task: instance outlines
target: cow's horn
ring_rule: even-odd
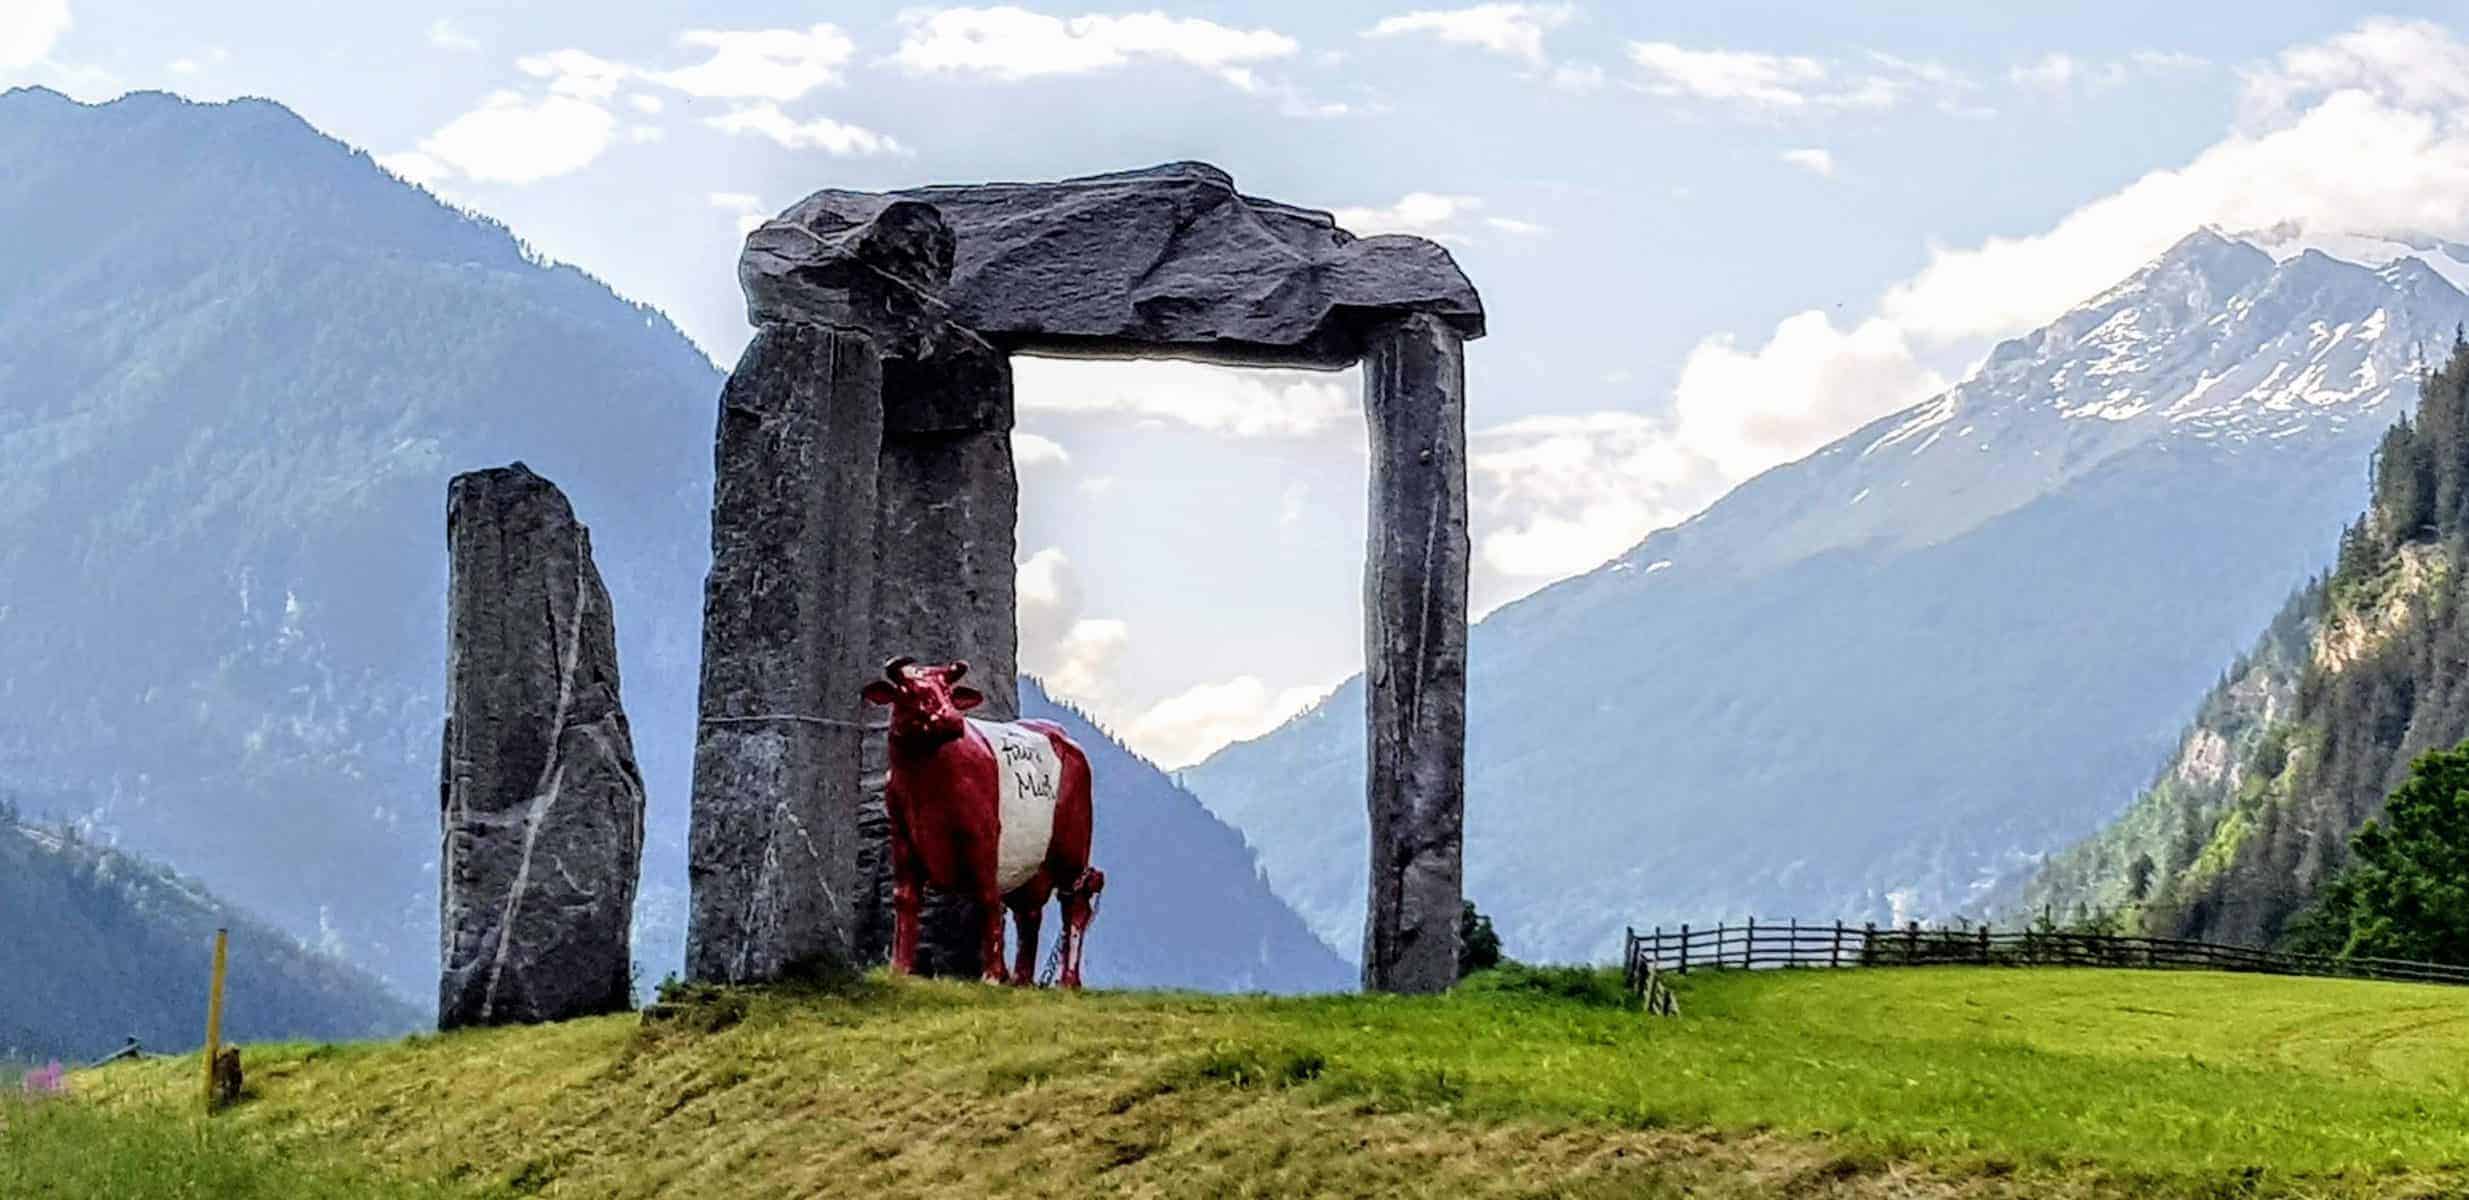
[[[945,673],[947,682],[957,680],[965,676],[969,666],[965,660],[954,660],[949,666]]]
[[[888,660],[883,669],[884,676],[889,682],[900,683],[906,682],[903,676],[904,670],[916,660],[911,656],[900,655]]]

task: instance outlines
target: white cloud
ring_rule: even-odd
[[[1292,56],[1298,48],[1294,39],[1271,29],[1238,29],[1197,18],[1179,18],[1156,12],[1115,15],[1091,14],[1065,19],[1008,6],[953,8],[903,14],[904,36],[891,60],[910,72],[977,74],[1008,81],[1055,75],[1074,75],[1122,67],[1140,59],[1175,62],[1210,72],[1246,91],[1259,86],[1250,65]]]
[[[1069,417],[1105,415],[1241,438],[1309,438],[1340,431],[1350,436],[1360,429],[1359,373],[1239,369],[1176,361],[1099,362],[1021,357],[1013,365],[1017,403],[1021,413]]]
[[[195,75],[211,68],[220,66],[229,60],[229,51],[220,47],[213,47],[199,55],[184,56],[169,63],[168,68],[172,73],[182,75]]]
[[[800,122],[783,113],[776,104],[764,102],[733,110],[725,115],[705,119],[705,124],[731,134],[758,134],[788,149],[819,149],[834,157],[856,157],[909,153],[894,137],[822,116]]]
[[[1308,686],[1273,689],[1256,676],[1246,675],[1222,682],[1198,685],[1154,705],[1129,722],[1120,732],[1126,745],[1166,768],[1175,769],[1196,763],[1227,744],[1264,735],[1328,695],[1328,687]]]
[[[1831,152],[1823,148],[1797,148],[1784,151],[1779,155],[1783,162],[1823,177],[1831,177],[1835,169],[1835,162]]]
[[[66,0],[11,0],[0,7],[0,69],[24,68],[47,61],[55,44],[72,26],[72,17]]]
[[[1566,90],[1582,92],[1595,90],[1603,86],[1607,77],[1602,65],[1591,63],[1565,63],[1554,67],[1550,80],[1553,86]]]
[[[731,192],[707,192],[707,202],[713,207],[733,214],[739,234],[749,233],[767,219],[768,209],[755,194]]]
[[[1669,421],[1620,411],[1534,417],[1472,432],[1469,439],[1471,504],[1480,536],[1473,588],[1475,609],[1485,611],[1553,579],[1590,568],[1623,551],[1651,531],[1682,518],[1714,497],[1724,482],[1712,463],[1683,444]]]
[[[1577,14],[1573,4],[1486,3],[1456,10],[1423,10],[1387,17],[1363,33],[1367,37],[1387,37],[1408,34],[1426,34],[1450,43],[1474,46],[1541,66],[1545,60],[1543,41],[1545,33],[1570,21]]]
[[[665,103],[660,96],[643,93],[634,93],[627,97],[628,103],[639,113],[646,115],[657,115],[665,109]]]
[[[805,30],[783,29],[738,31],[692,30],[678,36],[682,46],[710,51],[707,60],[691,67],[647,74],[654,80],[696,97],[784,101],[796,99],[818,87],[842,83],[841,71],[856,51],[850,38],[831,24],[816,24]]]
[[[603,59],[577,49],[561,49],[543,54],[522,56],[516,60],[516,67],[526,75],[550,80],[550,91],[555,94],[597,101],[609,99],[626,79],[635,74],[635,68]]]
[[[2094,91],[2127,84],[2141,74],[2168,74],[2211,66],[2205,59],[2171,49],[2140,49],[2113,59],[2083,59],[2052,48],[2052,52],[2007,69],[2007,81],[2028,90],[2062,94],[2079,89]]]
[[[2022,86],[2046,90],[2064,90],[2074,82],[2083,69],[2072,56],[2061,52],[2052,52],[2031,63],[2017,65],[2008,71],[2010,81]]]
[[[478,52],[483,48],[482,43],[475,37],[461,29],[449,19],[441,17],[431,22],[426,33],[427,42],[434,48],[457,52]]]
[[[1478,240],[1465,231],[1486,204],[1480,197],[1415,191],[1386,206],[1339,207],[1331,211],[1339,226],[1357,235],[1410,234],[1449,244],[1469,244]],[[1535,238],[1549,233],[1549,228],[1537,222],[1506,216],[1484,216],[1479,223],[1493,232],[1517,238]]]
[[[1059,547],[1045,547],[1018,565],[1016,575],[1016,609],[1018,616],[1020,668],[1042,680],[1051,694],[1096,710],[1113,697],[1112,669],[1130,642],[1129,624],[1118,619],[1083,616],[1083,595],[1072,563]]]
[[[531,100],[514,91],[498,91],[419,142],[417,156],[398,154],[381,159],[399,171],[422,170],[425,182],[456,172],[477,181],[522,184],[572,172],[590,163],[611,143],[616,121],[603,107],[572,96],[554,95]]]
[[[411,183],[427,185],[452,175],[452,170],[443,163],[426,154],[414,150],[376,157],[378,164],[395,175]]]
[[[626,129],[627,140],[632,143],[641,144],[661,141],[665,136],[665,131],[660,127],[648,125],[633,125]]]
[[[1400,233],[1445,238],[1452,223],[1482,207],[1482,199],[1472,196],[1414,192],[1385,207],[1348,207],[1336,209],[1332,214],[1342,228],[1361,236]]]
[[[1950,112],[1979,112],[1966,98],[1976,86],[1966,75],[1937,61],[1908,59],[1877,51],[1866,51],[1849,61],[1827,61],[1803,55],[1781,55],[1755,51],[1690,48],[1667,42],[1631,42],[1627,56],[1644,76],[1639,86],[1651,94],[1730,105],[1767,115],[1818,110],[1888,109],[1919,95],[1935,95],[1938,108]]]
[[[2179,72],[2208,66],[2207,60],[2189,54],[2145,49],[2108,60],[2083,59],[2063,52],[2049,52],[2038,59],[2009,68],[2006,76],[2011,83],[2029,90],[2061,94],[2077,89],[2094,90],[2118,87],[2134,79],[2138,74],[2151,75]]]
[[[1660,94],[1780,108],[1798,107],[1809,103],[1808,88],[1827,79],[1827,68],[1815,58],[1740,51],[1694,50],[1666,42],[1633,42],[1628,56],[1649,75],[1648,90]]]
[[[1947,386],[1947,379],[1918,362],[1900,326],[1875,318],[1848,330],[1837,330],[1826,314],[1808,310],[1782,320],[1764,346],[1745,351],[1721,334],[1698,343],[1684,361],[1675,390],[1676,431],[1690,450],[1709,459],[1731,479],[1743,478],[1776,463],[1800,457],[1866,421],[1907,406]]]
[[[1024,471],[1053,466],[1067,466],[1070,462],[1069,452],[1056,440],[1033,432],[1016,429],[1009,435],[1016,467]]]

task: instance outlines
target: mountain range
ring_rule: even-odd
[[[682,962],[685,836],[719,369],[662,315],[531,251],[499,224],[444,204],[268,100],[202,104],[149,92],[90,107],[38,88],[0,97],[0,448],[0,776],[46,796],[50,815],[90,840],[156,856],[278,928],[382,976],[405,996],[431,995],[436,975],[436,759],[444,674],[444,485],[457,472],[521,459],[562,486],[589,527],[616,617],[625,696],[651,804],[636,939],[639,973],[654,981]],[[1159,774],[1089,728],[1114,909],[1091,934],[1092,983],[1298,990],[1342,985],[1345,968],[1270,892],[1241,839]]]
[[[1705,510],[1593,570],[1498,610],[1475,627],[1470,653],[1466,884],[1516,957],[1605,958],[1626,926],[1753,917],[1896,921],[1985,911],[2049,851],[2084,837],[2123,808],[2173,746],[2187,710],[2325,556],[2366,493],[2367,456],[2468,313],[2469,250],[2422,239],[2312,238],[2289,228],[2236,237],[2206,228],[2032,334],[2000,343],[1958,386],[1747,481]],[[1360,811],[1361,678],[1278,730],[1218,752],[1183,779],[1258,847],[1271,881],[1333,945],[1360,940],[1365,854]]]

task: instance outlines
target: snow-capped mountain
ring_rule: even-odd
[[[1493,614],[1473,634],[1467,852],[1469,894],[1501,924],[1511,955],[1548,959],[1604,956],[1626,925],[1753,916],[1882,921],[1959,911],[2014,865],[2088,832],[2128,801],[2169,747],[2186,708],[2320,558],[2362,500],[2373,439],[2408,405],[2415,370],[2444,352],[2469,303],[2438,262],[2469,277],[2469,248],[2420,240],[2311,238],[2289,229],[2236,238],[2205,229],[2036,333],[2001,344],[1958,387],[1747,482],[1694,518],[1650,536],[1623,557]],[[1195,790],[1257,845],[1273,884],[1337,945],[1359,940],[1364,866],[1359,679],[1277,732],[1222,752],[1187,775]]]

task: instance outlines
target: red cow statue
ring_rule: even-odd
[[[895,921],[891,968],[898,974],[915,970],[923,886],[974,897],[982,906],[984,981],[1005,983],[1002,914],[1008,907],[1018,928],[1018,958],[1008,980],[1023,987],[1035,983],[1034,958],[1043,908],[1050,897],[1059,897],[1063,913],[1059,982],[1064,988],[1080,988],[1083,942],[1105,876],[1089,865],[1093,823],[1091,772],[1084,752],[1051,721],[990,722],[963,716],[984,701],[977,689],[957,685],[968,665],[918,666],[906,655],[887,662],[883,679],[866,684],[862,694],[869,703],[891,706],[887,793]]]

